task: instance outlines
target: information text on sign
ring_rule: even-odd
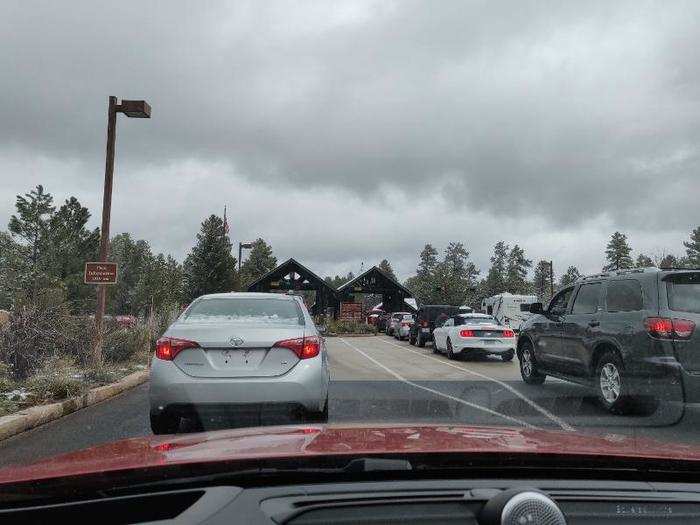
[[[87,284],[116,284],[117,280],[117,263],[109,262],[85,262],[84,281]]]
[[[341,302],[340,309],[339,320],[348,321],[362,321],[362,303],[356,302]]]

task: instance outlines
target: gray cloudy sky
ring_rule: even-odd
[[[265,237],[280,260],[293,255],[323,275],[346,272],[388,257],[402,278],[414,271],[419,249],[428,241],[441,249],[451,240],[462,241],[485,272],[493,243],[499,239],[522,245],[531,259],[553,258],[560,270],[572,263],[589,273],[600,269],[605,242],[616,228],[627,233],[635,252],[681,252],[681,243],[700,222],[700,2],[639,2],[486,1],[226,2],[37,2],[3,0],[0,13],[0,223],[7,224],[16,196],[41,183],[60,200],[73,194],[91,208],[97,225],[103,184],[106,96],[147,99],[154,108],[151,121],[119,119],[112,232],[128,231],[151,242],[153,248],[183,259],[204,216],[228,208],[233,240]]]

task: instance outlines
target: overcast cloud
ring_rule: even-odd
[[[4,2],[0,4],[0,221],[7,224],[16,196],[40,182],[60,200],[73,194],[90,207],[98,224],[104,163],[106,96],[147,99],[153,107],[152,120],[118,120],[116,177],[112,232],[128,231],[183,259],[203,218],[228,206],[233,240],[263,237],[271,242],[279,260],[294,256],[322,274],[344,273],[388,257],[403,278],[415,269],[418,250],[428,241],[441,249],[451,240],[463,241],[483,271],[497,239],[522,245],[531,259],[553,258],[561,271],[571,263],[588,272],[600,270],[605,242],[614,229],[627,233],[635,252],[681,252],[681,243],[700,222],[700,2],[470,2],[466,1],[250,2]]]

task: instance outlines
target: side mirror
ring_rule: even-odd
[[[543,305],[539,302],[536,302],[529,305],[529,312],[535,314],[540,314],[544,313]]]

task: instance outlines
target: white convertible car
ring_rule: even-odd
[[[455,359],[460,355],[482,355],[491,354],[500,356],[505,361],[511,361],[515,354],[516,340],[514,331],[508,327],[501,325],[490,315],[475,313],[464,313],[449,318],[439,327],[435,328],[433,335],[434,352],[445,352],[450,359]]]

